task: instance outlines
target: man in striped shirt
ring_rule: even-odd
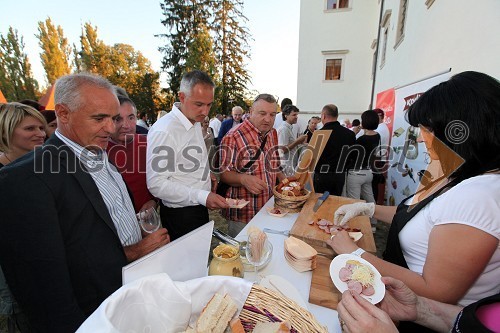
[[[130,197],[122,177],[108,161],[105,150],[111,133],[115,130],[113,119],[119,115],[119,103],[113,86],[106,80],[97,76],[80,73],[59,78],[56,83],[55,94],[55,109],[58,125],[57,131],[42,148],[24,156],[0,170],[0,210],[2,214],[0,221],[0,264],[13,295],[26,315],[33,332],[75,332],[83,322],[105,299],[122,285],[121,270],[131,259],[129,250],[143,246],[141,234]]]
[[[230,236],[236,236],[272,196],[272,187],[276,185],[277,177],[280,181],[285,177],[280,168],[280,158],[277,150],[278,146],[277,133],[273,126],[277,110],[277,101],[271,94],[259,94],[252,104],[250,118],[224,136],[221,145],[220,155],[221,163],[221,181],[230,185],[225,197],[236,199],[242,199],[250,201],[248,205],[240,209],[226,209],[224,213],[229,225],[229,232]],[[250,160],[256,160],[248,170],[243,170]],[[262,152],[258,152],[263,145]]]

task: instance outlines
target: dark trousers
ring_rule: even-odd
[[[322,193],[326,191],[330,191],[330,195],[341,196],[343,189],[345,181],[345,173],[319,173],[315,172],[314,177],[314,190],[318,193]]]
[[[204,206],[200,205],[177,208],[169,208],[160,203],[160,213],[162,224],[168,231],[171,241],[175,240],[205,224],[209,221],[208,209]]]

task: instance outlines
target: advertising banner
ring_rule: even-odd
[[[420,181],[426,172],[427,167],[430,162],[430,158],[423,143],[418,143],[417,139],[419,135],[419,128],[411,126],[404,118],[408,109],[424,92],[441,82],[448,80],[451,72],[447,72],[395,89],[395,104],[392,125],[391,154],[388,168],[386,184],[387,188],[386,192],[388,205],[398,205],[402,200],[415,193],[420,183]]]
[[[377,94],[376,100],[376,104],[375,108],[378,108],[383,110],[385,114],[384,122],[386,123],[390,133],[389,144],[390,146],[392,136],[393,128],[394,117],[395,99],[395,92],[394,88],[392,88],[381,92]]]

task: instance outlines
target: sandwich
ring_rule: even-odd
[[[223,333],[229,325],[229,323],[238,310],[238,308],[229,295],[222,296],[221,294],[216,293],[202,311],[196,323],[195,332],[200,333]]]

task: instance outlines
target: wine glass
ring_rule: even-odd
[[[258,272],[258,267],[264,264],[272,252],[273,248],[266,235],[261,233],[253,233],[248,236],[245,252],[246,250],[246,258],[248,262],[254,266],[255,278],[255,283],[259,283]]]
[[[152,207],[148,209],[143,209],[137,213],[137,218],[141,227],[142,230],[147,233],[152,233],[156,231],[160,228],[161,222],[160,216],[159,215],[155,208]]]

